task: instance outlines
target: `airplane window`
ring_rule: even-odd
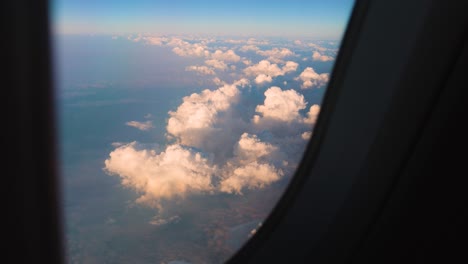
[[[145,1],[112,1],[54,0],[51,7],[55,68],[56,100],[58,112],[65,226],[66,255],[68,263],[220,263],[232,256],[261,226],[293,176],[309,139],[313,136],[313,129],[353,3],[349,0],[321,1]]]

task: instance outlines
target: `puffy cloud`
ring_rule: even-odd
[[[301,80],[303,83],[301,87],[301,88],[305,89],[309,88],[318,87],[316,88],[323,86],[328,83],[329,79],[329,74],[325,73],[319,74],[312,68],[311,67],[307,67],[296,79],[297,80]]]
[[[183,98],[183,103],[179,106],[175,112],[169,112],[170,117],[168,121],[167,130],[169,134],[175,137],[183,144],[195,146],[199,146],[200,142],[199,133],[206,133],[213,129],[213,125],[217,122],[218,113],[225,111],[237,100],[239,93],[237,86],[245,85],[247,80],[243,79],[231,85],[226,84],[222,87],[213,91],[207,89],[199,93],[195,93],[189,96]]]
[[[317,50],[321,52],[323,52],[327,50],[327,48],[326,48],[314,43],[309,43],[308,46],[313,48],[313,49]]]
[[[188,66],[187,68],[186,66],[186,71],[193,71],[199,73],[197,74],[206,75],[215,75],[215,73],[213,69],[209,67],[205,66]]]
[[[239,56],[232,50],[228,50],[224,52],[221,50],[216,50],[215,52],[211,54],[211,58],[222,61],[235,62],[237,62],[241,60],[240,56]]]
[[[283,70],[285,73],[289,72],[296,71],[298,66],[298,63],[291,61],[287,61],[285,65],[283,66]]]
[[[277,48],[272,48],[274,49],[264,51],[260,50],[257,52],[259,55],[271,57],[282,58],[294,55],[294,53],[290,50],[286,48],[279,49]]]
[[[268,83],[272,82],[272,77],[270,75],[260,74],[255,78],[255,83],[260,84],[264,83]]]
[[[154,127],[153,126],[152,121],[141,122],[135,121],[130,121],[125,124],[128,126],[134,127],[140,130],[145,131],[149,130]]]
[[[245,52],[251,51],[255,51],[256,52],[260,50],[257,46],[253,45],[246,45],[242,46],[239,50]]]
[[[227,70],[221,77],[231,81],[243,75],[247,77],[231,83],[214,76],[209,77],[218,88],[211,90],[207,89],[184,97],[178,107],[169,112],[166,126],[168,146],[152,148],[142,146],[135,142],[114,144],[114,149],[105,162],[105,170],[110,174],[118,176],[124,186],[134,189],[139,195],[136,202],[159,208],[168,205],[165,201],[182,198],[188,195],[229,193],[240,194],[247,191],[266,187],[286,176],[292,175],[305,146],[304,142],[312,136],[311,127],[315,122],[320,109],[319,105],[313,105],[306,111],[307,103],[302,95],[294,90],[286,90],[273,86],[264,92],[264,98],[258,98],[258,89],[241,89],[254,81],[258,84],[272,82],[273,78],[297,71],[298,63],[291,61],[282,61],[278,63],[268,60],[263,60],[255,64],[246,58],[240,58],[230,47],[206,46],[212,40],[195,38],[191,39],[169,38],[171,39],[155,39],[155,45],[162,43],[173,48],[174,52],[182,56],[199,57],[197,61],[204,61],[203,66],[190,66],[185,69],[202,74],[213,74],[219,70]],[[247,50],[260,51],[262,55],[276,59],[294,55],[291,50],[275,48],[267,51],[261,51],[253,45],[262,45],[253,40],[245,42]],[[323,75],[317,74],[312,68],[308,68],[295,79],[318,86]],[[163,217],[159,215],[149,222],[153,225],[160,225],[172,222],[171,218]],[[237,67],[236,72],[231,75],[232,66]],[[293,84],[288,81],[281,80],[284,85]],[[242,71],[239,69],[244,63],[246,68]]]
[[[286,48],[280,48],[282,49],[276,48],[272,48],[274,49],[264,51],[260,50],[256,51],[256,53],[263,56],[268,57],[268,60],[275,62],[282,62],[282,59],[286,58],[284,57],[289,57],[295,55],[292,51]]]
[[[280,179],[283,174],[282,170],[278,170],[273,166],[269,164],[262,164],[255,161],[240,167],[235,168],[232,173],[225,179],[221,181],[220,189],[222,192],[233,193],[241,194],[243,188],[253,189],[257,189],[262,188]]]
[[[306,118],[304,118],[304,123],[311,124],[315,124],[318,116],[320,112],[320,106],[316,104],[315,104],[311,106]]]
[[[243,133],[234,150],[234,157],[228,161],[223,169],[223,178],[220,183],[219,190],[222,192],[241,194],[243,189],[255,189],[262,188],[280,179],[283,174],[281,170],[266,162],[265,158],[278,149],[278,148],[268,143],[262,142],[257,136],[246,133]]]
[[[163,151],[159,152],[153,149],[139,149],[136,142],[121,145],[109,154],[109,158],[105,160],[105,170],[111,175],[116,175],[120,177],[123,186],[136,190],[140,195],[136,202],[160,209],[162,201],[177,198],[183,198],[190,194],[197,194],[223,192],[241,194],[243,189],[257,189],[262,188],[280,179],[284,174],[282,170],[267,162],[269,156],[278,149],[271,144],[262,141],[256,136],[243,132],[233,151],[233,157],[225,161],[222,169],[215,166],[211,161],[192,149],[184,147],[178,144],[170,145]],[[179,219],[164,219],[157,217],[150,221],[154,225],[162,225]]]
[[[314,51],[312,57],[313,60],[316,61],[323,61],[321,62],[331,61],[335,59],[332,57],[320,54],[318,51]]]
[[[109,158],[105,160],[105,169],[110,175],[119,175],[123,186],[134,189],[142,195],[135,202],[142,203],[155,207],[159,207],[161,200],[177,197],[184,197],[188,194],[213,192],[212,180],[211,180],[214,170],[209,161],[200,154],[192,150],[184,148],[179,145],[170,145],[162,152],[158,153],[154,150],[138,150],[135,142],[118,147],[109,154]]]
[[[242,163],[254,161],[270,154],[278,148],[270,144],[263,142],[255,135],[251,135],[247,133],[243,133],[241,136],[239,141],[234,151],[234,153],[238,160]]]
[[[167,38],[163,37],[148,36],[144,38],[146,43],[151,45],[155,45],[160,46],[164,45],[168,40]]]
[[[312,119],[314,114],[318,114],[317,107],[311,107],[308,118],[302,118],[298,112],[306,106],[303,96],[292,90],[283,91],[277,87],[272,87],[266,91],[264,104],[257,106],[257,112],[270,121],[285,124],[286,127],[291,127],[289,121],[295,121],[293,129],[285,132],[287,136],[272,134],[266,137],[268,143],[255,134],[255,123],[239,126],[226,112],[230,110],[236,110],[233,106],[242,92],[238,88],[249,84],[248,79],[242,79],[230,84],[225,84],[214,91],[206,90],[183,98],[183,102],[175,112],[171,112],[167,127],[167,132],[176,139],[177,143],[168,146],[162,151],[154,149],[144,149],[135,142],[128,144],[116,144],[105,163],[105,170],[110,174],[119,176],[124,186],[136,190],[140,195],[136,202],[160,209],[163,201],[195,194],[212,194],[223,192],[234,194],[241,194],[247,190],[264,188],[279,180],[285,175],[291,175],[295,167],[295,163],[304,147],[303,143],[308,134],[298,132],[306,130],[304,119]],[[159,225],[168,223],[168,219],[155,217],[150,224]]]
[[[179,38],[175,37],[171,38],[167,43],[167,45],[175,47],[178,46],[184,46],[189,45],[189,43]]]
[[[306,103],[304,99],[304,96],[298,93],[294,90],[288,90],[284,91],[280,88],[274,86],[265,91],[265,97],[264,104],[256,106],[256,112],[262,114],[263,118],[268,118],[282,121],[287,122],[295,121],[300,119],[300,115],[299,111],[306,108]],[[254,116],[254,122],[257,123],[261,120],[259,116]]]
[[[227,69],[227,65],[223,61],[215,60],[217,59],[213,59],[209,60],[206,60],[205,63],[206,64],[216,69],[222,70],[226,70]]]
[[[272,64],[267,60],[263,60],[256,64],[248,67],[244,69],[244,73],[249,76],[256,76],[255,83],[271,82],[273,77],[281,76],[289,72],[295,71],[299,65],[293,61],[289,61],[281,68],[276,64]]]
[[[233,85],[242,87],[242,88],[250,84],[249,80],[244,78],[242,78],[238,80],[233,83]]]
[[[191,44],[185,41],[178,39],[173,39],[167,44],[171,46],[177,46],[173,48],[173,52],[180,56],[202,57],[207,57],[211,54],[210,53],[207,48],[206,45],[198,43]]]
[[[285,74],[284,73],[280,67],[276,64],[272,64],[267,60],[263,60],[256,64],[248,67],[243,71],[248,75],[254,76],[256,75],[263,74],[268,75],[274,77],[281,75]]]

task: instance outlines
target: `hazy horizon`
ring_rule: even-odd
[[[159,34],[201,34],[251,36],[281,36],[296,37],[305,36],[317,39],[340,39],[346,25],[353,2],[349,0],[334,0],[328,1],[310,0],[274,1],[212,1],[208,0],[188,1],[150,1],[146,0],[132,1],[112,1],[62,0],[53,2],[51,9],[53,24],[53,31],[68,34],[136,34],[140,33]]]

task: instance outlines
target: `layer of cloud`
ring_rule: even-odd
[[[113,144],[114,149],[105,162],[105,171],[120,178],[124,186],[135,190],[140,195],[135,202],[160,209],[164,201],[183,198],[191,195],[211,195],[221,193],[239,195],[252,190],[264,188],[293,174],[308,139],[312,136],[312,131],[321,107],[317,105],[309,106],[302,94],[297,91],[300,84],[304,88],[321,87],[328,81],[328,74],[318,74],[309,66],[295,79],[299,64],[286,58],[296,56],[291,50],[285,48],[259,49],[266,44],[254,39],[246,41],[231,41],[229,45],[216,39],[208,39],[168,37],[147,38],[143,35],[132,38],[153,45],[165,45],[171,47],[174,52],[180,56],[190,56],[198,65],[186,67],[186,71],[193,71],[201,75],[208,75],[209,85],[215,84],[216,88],[211,88],[183,97],[179,106],[168,112],[168,117],[166,127],[167,145],[159,147],[139,145],[137,142]],[[267,58],[256,63],[235,53],[240,51],[256,53]],[[274,86],[268,88],[263,86],[274,81],[277,76],[285,76],[281,82],[287,89]],[[156,217],[149,222],[155,226],[170,223],[172,219]],[[257,84],[256,89],[250,89],[250,82]],[[147,122],[132,123],[132,126],[146,124]]]
[[[125,124],[128,126],[134,127],[136,128],[143,131],[146,131],[151,129],[154,128],[152,121],[141,122],[137,121],[130,121]]]

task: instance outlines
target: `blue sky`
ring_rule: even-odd
[[[336,39],[340,38],[349,16],[353,4],[353,0],[298,0],[276,1],[233,0],[227,1],[197,0],[174,0],[168,1],[134,0],[123,1],[115,0],[54,0],[51,7],[53,28],[57,33],[74,34],[118,34],[141,33],[168,34],[202,34],[235,35],[280,36],[304,36],[322,39]]]

